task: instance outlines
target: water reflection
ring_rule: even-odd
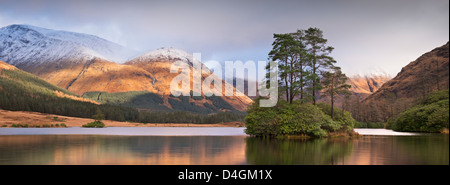
[[[412,136],[369,136],[353,139],[336,138],[334,139],[313,139],[305,140],[291,139],[281,140],[273,139],[251,138],[246,139],[247,145],[246,152],[248,164],[273,164],[312,165],[330,165],[334,164],[345,165],[441,165],[449,165],[449,135],[431,134],[430,135]]]
[[[370,165],[425,164],[429,165],[440,164],[449,165],[449,135],[434,134],[436,135],[406,136],[369,136],[353,139],[338,138],[332,139],[310,139],[306,140],[294,139],[281,140],[277,139],[267,139],[242,136],[115,136],[93,135],[30,135],[0,136],[0,164],[120,164],[134,165],[143,164],[158,164],[169,165],[173,164],[200,165],[204,164],[213,165],[254,164],[275,165],[279,164],[310,165],[329,165],[333,164]]]
[[[125,164],[129,165],[148,164],[163,164],[167,165],[176,164],[193,164],[197,165],[202,164],[217,164],[221,165],[236,164],[245,164],[245,147],[244,136],[235,136],[231,137],[219,136],[174,136],[106,136],[84,135],[34,135],[30,136],[0,136],[0,164],[95,164]]]
[[[449,144],[448,135],[429,135],[427,136],[401,136],[397,137],[393,136],[366,136],[352,141],[354,148],[353,154],[347,158],[345,164],[366,165],[449,165]]]
[[[341,162],[344,163],[345,157],[351,154],[353,148],[352,143],[347,141],[347,139],[336,139],[332,140],[322,139],[311,139],[307,140],[295,139],[273,139],[251,138],[246,138],[247,148],[246,152],[247,156],[247,160],[249,164],[267,164],[272,165],[285,164],[310,165],[337,164]]]

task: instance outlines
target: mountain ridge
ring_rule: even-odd
[[[7,58],[2,60],[15,65],[27,63],[46,62],[58,60],[71,60],[75,62],[81,59],[89,60],[95,57],[104,59],[120,63],[136,55],[136,51],[131,50],[112,42],[94,35],[57,30],[53,30],[29,25],[15,24],[0,28],[0,47],[7,48],[10,50],[3,50],[0,54],[0,58]],[[23,55],[16,55],[20,52],[25,54]],[[35,53],[35,55],[30,55],[30,53]]]

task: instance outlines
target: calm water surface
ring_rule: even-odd
[[[0,128],[0,135],[75,135],[73,134],[81,135],[121,135],[144,136],[233,136],[246,135],[244,132],[244,127],[237,128],[233,127],[117,127],[95,128],[72,127],[68,128]]]
[[[243,134],[243,128],[179,128],[165,127],[125,128],[112,127],[105,129],[67,128],[0,128],[0,164],[143,164],[250,164],[317,164],[321,165],[338,164],[371,164],[380,165],[413,164],[438,164],[449,165],[449,135],[433,134],[389,133],[393,131],[381,129],[365,129],[356,131],[367,136],[355,139],[346,139],[342,138],[332,139],[284,140],[253,138]]]

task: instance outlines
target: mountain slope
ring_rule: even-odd
[[[402,69],[394,78],[385,83],[374,93],[362,101],[362,103],[367,109],[368,114],[370,114],[370,121],[383,121],[398,114],[419,100],[426,98],[427,95],[438,90],[448,89],[449,85],[449,43],[447,42],[446,44],[431,51],[424,54],[404,67]]]
[[[198,123],[205,124],[229,122],[233,121],[242,121],[245,115],[242,113],[236,113],[222,112],[211,115],[203,115],[186,112],[139,112],[134,108],[119,106],[116,104],[99,104],[95,102],[81,98],[66,90],[51,84],[29,73],[22,71],[11,65],[0,61],[0,110],[12,110],[10,111],[0,111],[0,119],[5,118],[5,120],[0,120],[2,124],[19,124],[32,126],[33,125],[43,125],[53,123],[63,123],[70,125],[67,121],[74,118],[62,117],[65,116],[84,118],[92,118],[98,109],[104,113],[106,120],[138,122],[145,123]],[[38,114],[46,117],[44,120],[33,116],[37,113],[30,113],[29,111],[42,113],[46,114]],[[31,116],[33,120],[24,122],[25,118],[19,118],[20,115],[27,117]],[[122,126],[131,124],[124,124],[111,123],[111,121],[107,121],[104,123]],[[80,126],[79,122],[71,126]],[[187,98],[181,98],[184,103]],[[61,115],[61,117],[52,115],[47,114]],[[16,111],[28,111],[26,112],[14,112]],[[86,119],[81,120],[86,123]]]
[[[133,120],[133,118],[138,116],[137,110],[129,108],[107,105],[100,105],[96,102],[78,96],[64,89],[51,84],[38,77],[26,72],[20,70],[15,67],[0,61],[0,109],[19,111],[29,111],[54,114],[67,116],[91,118],[97,109],[99,109],[103,111],[107,119],[120,121]]]
[[[22,94],[23,93],[29,94],[31,97],[35,94],[54,96],[58,97],[62,97],[79,101],[89,102],[91,103],[98,104],[97,102],[79,97],[78,97],[73,93],[64,89],[51,84],[33,75],[26,72],[20,70],[13,66],[0,61],[0,79],[1,77],[0,90],[3,91],[7,91],[12,92],[20,90]]]
[[[421,97],[437,90],[448,88],[449,84],[449,43],[447,42],[446,44],[431,51],[424,54],[404,67],[402,69],[395,77],[387,82],[372,95],[365,100],[367,102],[379,100],[387,97],[388,94],[393,93],[398,98],[410,98]]]
[[[194,65],[194,61],[200,63],[203,68],[200,75],[202,81],[206,78],[210,77],[216,81],[222,81],[222,86],[213,86],[214,91],[223,94],[225,93],[225,88],[223,88],[227,83],[219,77],[213,74],[209,69],[187,52],[172,48],[162,48],[157,50],[151,51],[145,54],[135,58],[125,63],[127,65],[135,66],[141,69],[143,69],[152,74],[154,78],[153,83],[154,88],[158,90],[159,94],[163,94],[165,104],[167,104],[170,93],[170,83],[175,76],[185,79],[189,78],[193,79]],[[201,97],[189,101],[201,107],[205,107],[205,104],[213,105],[220,109],[214,102],[210,100],[211,98],[224,100],[227,104],[231,105],[235,109],[241,111],[245,111],[246,109],[252,102],[250,98],[241,92],[237,90],[231,85],[232,89],[227,89],[235,91],[234,96],[229,96],[205,97],[204,93]],[[192,73],[187,75],[175,73],[170,73],[170,67],[175,61],[180,61],[188,65]],[[194,87],[192,79],[190,90],[197,93],[202,93],[201,89]]]
[[[123,115],[138,115],[137,110],[123,107],[104,105],[100,105],[96,102],[89,99],[83,98],[63,88],[53,85],[34,75],[26,72],[6,63],[0,61],[0,109],[16,111],[29,111],[75,117],[90,118],[98,108],[103,111],[107,119],[115,120],[119,121],[132,120],[131,118]],[[29,124],[38,125],[47,124],[51,121],[43,122],[39,122],[39,120],[34,120],[27,122],[18,122],[21,124]],[[52,119],[52,122],[56,121],[60,124],[62,120]],[[20,120],[18,119],[12,118],[15,120]]]

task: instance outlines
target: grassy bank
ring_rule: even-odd
[[[387,121],[386,128],[391,129],[395,131],[416,132],[430,132],[434,133],[445,132],[449,127],[449,89],[435,92],[429,95],[424,99],[422,100],[416,105],[408,109],[401,113],[396,117]]]

